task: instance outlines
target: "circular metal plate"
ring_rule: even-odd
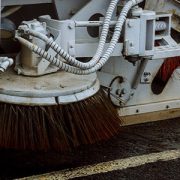
[[[18,75],[10,68],[8,71],[0,75],[0,101],[3,102],[28,105],[38,105],[61,104],[65,104],[82,100],[87,98],[95,94],[99,89],[99,83],[97,79],[97,75],[95,73],[93,74],[81,76],[68,73],[64,72],[59,72],[52,74],[39,77],[29,77]]]
[[[110,99],[113,104],[114,105],[118,107],[123,107],[129,99],[131,94],[131,87],[127,79],[124,78],[120,76],[116,76],[111,82],[109,87],[110,87],[108,94],[108,95]]]

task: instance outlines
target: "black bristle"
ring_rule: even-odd
[[[46,106],[26,106],[0,103],[0,148],[23,150],[43,151],[47,151],[51,150],[60,151],[68,150],[77,146],[87,144],[92,144],[104,140],[106,140],[115,135],[119,132],[120,128],[120,120],[118,114],[116,110],[109,101],[106,96],[102,89],[97,94],[83,101],[66,105]]]

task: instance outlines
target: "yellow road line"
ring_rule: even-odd
[[[69,169],[61,171],[53,172],[51,173],[38,176],[34,176],[26,178],[23,178],[23,180],[29,180],[33,179],[42,180],[51,180],[56,179],[65,180],[74,178],[79,177],[84,177],[97,174],[110,172],[112,171],[121,170],[129,168],[136,167],[147,164],[148,163],[153,163],[159,161],[165,161],[174,160],[180,158],[180,150],[170,150],[168,151],[161,152],[159,153],[155,153],[144,155],[131,157],[124,159],[120,159],[112,161],[96,164],[89,166],[80,167],[75,169]]]

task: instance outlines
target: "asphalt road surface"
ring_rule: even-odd
[[[131,126],[122,128],[121,134],[106,142],[100,143],[99,144],[87,147],[82,147],[72,152],[57,154],[59,153],[47,153],[41,154],[24,152],[0,151],[0,179],[10,179],[28,177],[27,179],[68,179],[89,180],[93,179],[122,180],[164,180],[180,180],[180,118],[176,119],[170,120]]]

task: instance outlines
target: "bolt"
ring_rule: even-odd
[[[4,73],[2,72],[6,71],[4,69],[0,67],[0,72]]]
[[[120,76],[119,79],[119,81],[118,81],[120,84],[124,82],[124,80],[122,76]]]
[[[76,14],[77,11],[73,9],[74,10],[71,10],[70,14],[72,15]]]
[[[150,80],[147,78],[145,78],[144,81],[147,82]]]
[[[65,85],[64,87],[61,83],[59,86],[61,88],[65,88]]]
[[[116,95],[120,96],[121,94],[121,90],[119,89],[116,90]]]
[[[17,69],[17,73],[18,75],[22,74],[22,70],[18,68]]]
[[[46,27],[46,23],[44,22],[42,22],[42,25],[45,29]]]
[[[72,23],[69,23],[68,27],[69,29],[73,29],[74,27]]]
[[[35,24],[31,24],[31,28],[34,29],[36,28]]]
[[[144,76],[148,76],[148,72],[144,72]]]
[[[130,42],[129,46],[130,44],[130,47],[132,47],[134,46],[133,42]]]
[[[149,72],[144,72],[144,76],[150,76],[152,74]]]
[[[127,92],[127,89],[123,88],[121,92],[123,94],[127,94],[128,90]]]
[[[36,85],[34,88],[34,89],[39,90],[42,88],[40,85]]]
[[[133,27],[133,22],[132,21],[128,21],[128,26],[129,28]]]

